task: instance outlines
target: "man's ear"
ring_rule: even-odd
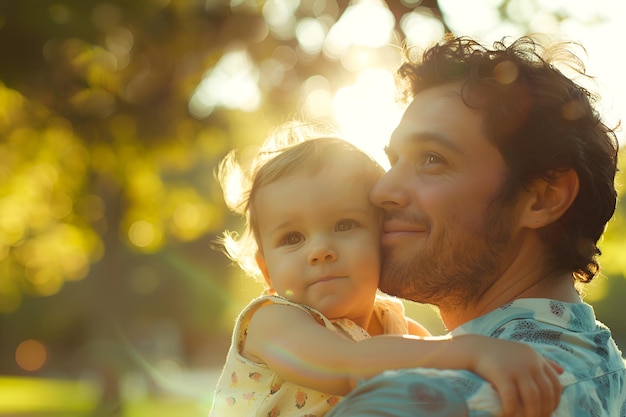
[[[578,194],[579,190],[579,179],[577,173],[572,169],[564,171],[553,171],[549,180],[541,179],[531,186],[524,212],[523,226],[534,229],[543,227],[555,222],[567,211],[574,201]]]
[[[267,267],[267,265],[263,256],[261,252],[257,251],[255,255],[255,259],[260,270],[266,283],[269,292],[275,292],[272,286]]]

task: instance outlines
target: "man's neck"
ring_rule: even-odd
[[[571,303],[577,303],[582,301],[572,282],[571,276],[567,275],[565,276],[556,278],[555,282],[543,284],[539,283],[514,294],[514,291],[503,293],[495,297],[487,298],[489,293],[475,304],[462,308],[453,309],[447,308],[440,308],[440,312],[441,318],[447,330],[450,331],[463,324],[477,318],[489,313],[494,310],[518,299],[529,298],[538,298],[551,299]]]
[[[555,272],[546,267],[548,263],[544,257],[546,253],[542,251],[540,242],[533,242],[536,244],[526,246],[517,252],[511,261],[481,296],[464,305],[443,305],[439,306],[441,317],[447,329],[451,330],[465,323],[488,313],[515,300],[523,298],[539,298],[552,299],[572,303],[582,302],[575,287],[572,275],[569,273]]]

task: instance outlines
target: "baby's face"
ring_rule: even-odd
[[[259,263],[270,286],[276,293],[293,301],[315,308],[331,319],[348,318],[359,324],[362,319],[367,320],[371,311],[379,279],[380,265],[380,214],[368,199],[369,190],[355,174],[347,175],[345,166],[340,163],[333,163],[315,173],[297,173],[280,179],[259,189],[255,197],[254,204],[261,246]]]

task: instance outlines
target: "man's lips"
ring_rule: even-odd
[[[387,243],[394,239],[409,236],[426,233],[427,231],[426,227],[422,225],[413,223],[409,223],[395,220],[389,220],[384,222],[383,227],[383,232],[381,238],[382,243]]]
[[[394,220],[386,220],[383,225],[383,233],[421,233],[426,231],[426,227],[422,225]]]

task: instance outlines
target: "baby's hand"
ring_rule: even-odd
[[[531,346],[511,341],[496,339],[483,341],[476,359],[476,365],[474,371],[492,384],[497,392],[502,403],[503,417],[549,417],[559,404],[562,388],[558,376],[564,371],[559,365],[547,359],[535,351]]]

